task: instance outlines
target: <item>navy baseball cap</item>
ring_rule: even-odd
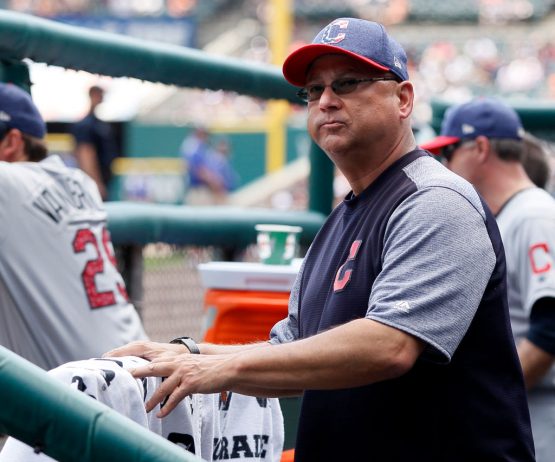
[[[432,140],[421,145],[422,148],[437,154],[444,147],[457,142],[467,140],[472,140],[480,136],[484,136],[494,139],[509,139],[522,140],[524,130],[517,112],[501,101],[491,98],[479,98],[463,104],[450,107],[445,113],[442,124],[440,135]]]
[[[340,18],[333,21],[318,33],[313,42],[294,51],[287,57],[283,65],[283,73],[285,77],[291,84],[301,87],[305,85],[307,73],[315,59],[327,54],[341,54],[349,56],[380,70],[392,72],[402,81],[408,80],[407,61],[406,53],[400,45],[388,35],[383,25],[378,23],[354,18]]]
[[[9,128],[15,128],[28,135],[42,139],[46,133],[46,125],[40,113],[27,92],[12,84],[0,83],[0,123],[4,123]]]

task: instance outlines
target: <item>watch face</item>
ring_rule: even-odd
[[[180,343],[184,345],[192,354],[200,354],[200,351],[196,343],[192,338],[188,337],[181,337],[179,338],[174,339],[169,343],[176,343],[174,344]]]

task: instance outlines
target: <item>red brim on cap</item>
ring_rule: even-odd
[[[436,155],[439,155],[442,148],[449,145],[460,141],[460,137],[446,136],[439,136],[427,142],[420,145],[421,148],[427,150]]]
[[[342,54],[353,58],[380,70],[388,72],[388,68],[376,62],[357,54],[341,48],[337,46],[322,44],[311,44],[302,47],[291,53],[286,59],[283,65],[283,73],[287,81],[296,86],[301,87],[305,86],[307,73],[310,66],[314,60],[324,55],[335,54]]]

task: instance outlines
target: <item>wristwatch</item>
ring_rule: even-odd
[[[174,339],[169,342],[172,344],[181,344],[185,346],[189,350],[191,354],[200,354],[200,351],[198,346],[194,340],[190,337],[185,336],[183,337],[179,337]]]

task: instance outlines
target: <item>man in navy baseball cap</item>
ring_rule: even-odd
[[[506,257],[508,304],[512,329],[528,394],[528,404],[534,438],[537,462],[551,462],[555,453],[555,423],[553,419],[555,412],[555,302],[555,201],[548,192],[535,186],[527,174],[524,164],[526,153],[523,128],[516,111],[496,99],[480,98],[451,108],[445,113],[440,136],[421,147],[439,153],[445,161],[448,168],[473,184],[495,216],[500,231]]]
[[[355,18],[338,18],[325,27],[315,38],[312,43],[296,50],[288,56],[283,66],[283,72],[286,79],[295,86],[304,86],[306,82],[306,76],[313,62],[319,57],[329,54],[344,54],[369,65],[375,69],[394,74],[399,81],[409,80],[407,69],[407,57],[401,45],[388,35],[383,25],[373,22]]]
[[[494,98],[478,98],[469,102],[451,107],[446,111],[442,124],[440,135],[432,140],[422,145],[423,148],[435,154],[446,154],[447,159],[460,145],[466,141],[474,140],[480,136],[484,136],[493,139],[506,139],[521,140],[524,132],[519,116],[515,111],[504,103]]]
[[[440,462],[497,461],[532,462],[534,458],[525,390],[506,310],[505,269],[501,243],[492,217],[470,185],[417,147],[411,124],[415,90],[408,78],[405,53],[380,24],[359,19],[341,18],[334,20],[317,35],[313,43],[292,52],[282,68],[287,81],[302,88],[298,94],[307,104],[307,129],[311,137],[344,176],[352,189],[326,220],[307,253],[291,296],[288,316],[273,327],[269,342],[246,345],[221,346],[199,345],[200,354],[193,354],[185,347],[175,351],[175,345],[132,344],[110,352],[109,356],[147,355],[154,365],[132,370],[133,377],[168,376],[147,404],[147,411],[158,407],[166,395],[171,397],[157,416],[164,417],[190,392],[247,390],[267,396],[303,394],[295,450],[295,461],[415,461]]]
[[[0,159],[12,162],[26,160],[39,161],[46,157],[47,151],[43,139],[46,133],[46,125],[40,113],[27,92],[12,84],[0,83],[0,141],[1,145],[0,154]]]
[[[34,137],[41,139],[45,136],[46,131],[46,127],[42,117],[32,100],[29,94],[20,88],[12,84],[0,83],[0,121],[8,128],[13,128],[18,129],[22,132]]]

